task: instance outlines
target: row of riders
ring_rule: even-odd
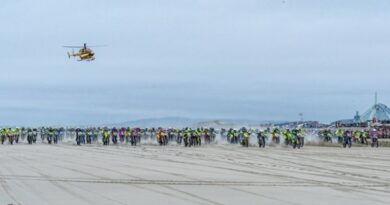
[[[215,141],[216,131],[212,128],[201,128],[193,129],[189,128],[179,129],[171,128],[167,129],[159,128],[144,129],[136,128],[114,128],[110,129],[106,128],[100,129],[101,128],[95,129],[96,128],[82,129],[78,128],[69,132],[74,134],[76,137],[76,142],[78,145],[83,144],[90,144],[97,141],[99,135],[101,135],[103,145],[108,145],[111,143],[115,144],[122,143],[130,143],[133,147],[140,143],[141,139],[155,139],[160,146],[166,145],[170,142],[174,141],[178,144],[184,144],[185,147],[198,146],[202,145],[202,138],[204,141],[204,143],[208,144]]]
[[[4,128],[0,130],[0,136],[2,144],[3,144],[7,138],[9,144],[18,143],[20,138],[22,142],[27,138],[28,144],[36,143],[39,134],[42,142],[46,142],[49,144],[56,144],[67,136],[74,137],[77,145],[96,143],[100,137],[104,145],[123,143],[129,143],[134,146],[140,143],[141,138],[146,139],[146,138],[155,139],[159,145],[166,145],[170,142],[174,141],[178,144],[184,144],[185,147],[200,146],[203,140],[205,144],[209,144],[215,141],[216,133],[215,128],[199,128],[195,129],[189,128],[180,129],[172,128],[167,129],[159,128],[142,129],[138,128],[114,128],[110,129],[106,128],[73,128],[67,129],[61,128],[44,127],[40,128]]]
[[[200,146],[204,140],[204,144],[209,144],[215,141],[217,133],[220,133],[222,139],[232,144],[240,144],[245,147],[249,146],[249,140],[250,136],[256,136],[258,147],[265,147],[266,142],[270,136],[272,144],[281,144],[281,138],[286,146],[291,146],[298,149],[304,146],[305,141],[304,138],[305,134],[303,130],[299,128],[289,129],[281,129],[275,128],[262,131],[258,129],[248,129],[244,127],[239,129],[222,129],[217,132],[214,128],[198,128],[194,129],[190,128],[179,129],[173,128],[166,129],[160,128],[149,128],[144,129],[126,127],[128,128],[71,128],[67,129],[61,128],[44,127],[40,128],[4,128],[0,129],[0,138],[2,145],[7,138],[10,144],[17,143],[26,139],[29,144],[36,143],[39,134],[41,141],[47,141],[48,144],[56,144],[66,136],[74,137],[77,145],[96,143],[100,137],[104,145],[123,143],[130,143],[133,147],[141,142],[141,138],[156,140],[159,145],[166,145],[170,142],[175,142],[180,145],[182,144],[186,147]],[[320,140],[326,143],[331,143],[336,140],[345,147],[351,147],[352,143],[368,144],[368,138],[371,138],[371,146],[378,146],[378,136],[375,128],[360,130],[340,129],[335,130],[327,129],[319,130],[317,133]]]
[[[300,148],[304,146],[305,142],[305,135],[308,135],[301,128],[287,129],[282,130],[277,128],[271,129],[267,129],[264,131],[242,128],[238,130],[230,128],[232,129],[226,130],[222,129],[220,133],[222,137],[225,137],[228,142],[232,144],[236,144],[240,143],[247,148],[249,144],[249,136],[253,135],[257,136],[257,143],[259,147],[264,147],[269,135],[271,139],[271,143],[276,144],[280,144],[282,138],[285,146],[290,146],[294,148]],[[344,147],[351,147],[353,143],[365,145],[369,144],[373,147],[377,147],[379,146],[377,129],[374,127],[370,128],[364,129],[361,130],[357,129],[343,129],[339,128],[334,130],[328,129],[316,130],[318,138],[325,143],[332,143],[336,139],[338,143]]]
[[[11,144],[18,143],[20,139],[22,141],[24,141],[27,137],[27,140],[30,144],[35,143],[38,135],[38,129],[34,128],[30,128],[26,129],[22,128],[23,129],[17,128],[3,128],[1,129],[0,130],[0,138],[1,144],[4,144],[5,140],[9,140],[7,141]]]
[[[264,148],[267,140],[270,135],[273,143],[278,144],[280,143],[280,136],[282,135],[286,146],[291,146],[295,149],[296,148],[300,148],[304,146],[304,135],[303,130],[299,128],[280,130],[278,128],[272,129],[267,129],[263,131],[258,129],[248,129],[244,127],[240,129],[235,129],[231,128],[227,130],[221,128],[221,136],[226,139],[228,143],[235,144],[240,143],[242,146],[247,147],[249,146],[249,140],[250,136],[256,136],[257,140],[257,144],[260,148]]]
[[[52,143],[57,144],[60,139],[61,141],[62,135],[63,137],[64,129],[62,128],[53,128],[49,127],[51,128],[39,128],[41,129],[33,128],[4,128],[0,129],[0,138],[1,144],[5,144],[4,143],[6,139],[11,144],[17,143],[20,141],[25,141],[26,138],[28,140],[26,141],[30,144],[36,143],[38,137],[38,133],[40,136],[42,141],[46,140],[50,144]]]
[[[353,142],[354,143],[363,145],[367,145],[369,144],[373,147],[378,147],[379,144],[378,139],[378,133],[377,129],[373,127],[374,128],[360,129],[344,129],[346,130],[339,128],[334,130],[328,129],[320,130],[318,133],[319,139],[320,139],[325,143],[333,143],[335,140],[338,143],[343,145],[343,147],[351,147]]]

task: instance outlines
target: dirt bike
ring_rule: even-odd
[[[87,133],[86,140],[87,144],[91,144],[92,142],[92,133]]]
[[[187,147],[189,146],[189,138],[188,134],[184,134],[183,140],[184,142],[184,146]]]
[[[351,137],[347,136],[344,136],[343,139],[343,144],[342,144],[344,149],[345,148],[348,146],[348,148],[351,148],[352,144],[352,140]]]
[[[14,135],[10,133],[8,133],[8,140],[11,145],[14,143]]]
[[[168,141],[167,143],[168,140],[168,137],[165,135],[162,135],[158,136],[158,142],[160,146],[167,145]]]
[[[1,135],[0,137],[1,141],[1,145],[2,143],[3,145],[6,138],[6,136],[5,135]]]
[[[194,146],[197,144],[197,136],[193,135],[192,134],[189,140],[189,147]]]
[[[19,141],[19,134],[15,134],[14,136],[14,140],[17,144]]]
[[[176,143],[180,145],[182,142],[183,138],[181,133],[179,133],[176,138]]]
[[[261,135],[263,136],[258,136],[258,144],[260,148],[264,148],[265,146],[265,141],[266,143],[265,138],[265,136]]]
[[[32,142],[35,143],[36,143],[37,139],[37,135],[38,135],[36,131],[33,131],[32,137],[33,135]]]
[[[52,133],[48,133],[47,136],[48,145],[49,144],[51,144],[53,139],[53,134]]]
[[[379,145],[378,138],[371,138],[371,147],[376,147],[377,149]]]
[[[369,145],[368,144],[367,138],[362,136],[360,139],[360,143],[363,144]]]
[[[299,137],[294,137],[291,139],[291,143],[294,150],[296,148],[300,149],[301,147],[301,143],[299,139],[297,138]]]
[[[28,133],[27,136],[27,140],[29,144],[32,144],[33,142],[33,134],[32,133]]]
[[[109,145],[109,135],[103,135],[102,137],[103,145]]]
[[[112,136],[112,140],[113,144],[117,144],[118,141],[117,136],[118,135],[114,134]]]
[[[238,136],[234,135],[233,134],[230,138],[230,143],[233,144],[237,144],[239,140],[238,141]]]
[[[273,134],[272,138],[272,142],[276,143],[277,144],[281,143],[280,142],[280,137],[278,135],[274,134]]]
[[[82,140],[82,136],[81,135],[83,134],[78,134],[77,132],[76,137],[76,141],[77,145],[81,145]]]
[[[53,137],[53,142],[54,144],[58,144],[59,136],[58,134],[54,134]]]
[[[132,134],[130,140],[130,142],[132,146],[136,146],[137,144],[137,136],[134,134]]]
[[[328,142],[332,143],[332,139],[331,136],[327,135],[325,135],[324,140],[324,142]]]
[[[243,137],[242,142],[241,140],[241,145],[245,147],[249,147],[249,137]]]

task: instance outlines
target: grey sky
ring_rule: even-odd
[[[390,65],[390,1],[330,0],[326,1],[294,0],[279,1],[243,0],[188,0],[90,1],[82,0],[53,1],[1,0],[0,5],[1,44],[0,55],[0,124],[38,125],[43,124],[84,124],[125,121],[146,118],[177,116],[195,118],[218,118],[264,120],[297,120],[299,112],[304,112],[304,119],[315,119],[326,122],[342,118],[351,118],[356,110],[363,111],[372,105],[374,92],[379,91],[379,101],[390,105],[390,92],[388,80]],[[92,44],[108,44],[109,47],[95,49],[97,60],[91,63],[68,60],[63,45],[77,45],[85,42]]]

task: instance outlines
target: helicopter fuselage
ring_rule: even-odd
[[[83,48],[78,51],[80,52],[72,52],[72,53],[68,55],[70,56],[77,57],[77,56],[79,57],[79,61],[85,60],[90,61],[95,59],[94,57],[95,53],[90,49],[85,49]]]

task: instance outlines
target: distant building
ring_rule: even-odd
[[[362,122],[375,122],[386,123],[390,122],[390,110],[386,105],[379,103],[377,103],[365,112],[361,117]]]
[[[349,127],[365,127],[370,123],[375,123],[390,124],[390,109],[385,105],[381,103],[377,103],[377,95],[375,92],[375,102],[373,106],[371,107],[365,112],[360,116],[358,111],[356,114],[353,119],[338,120],[338,121],[331,123],[334,125],[338,127],[342,126]]]

